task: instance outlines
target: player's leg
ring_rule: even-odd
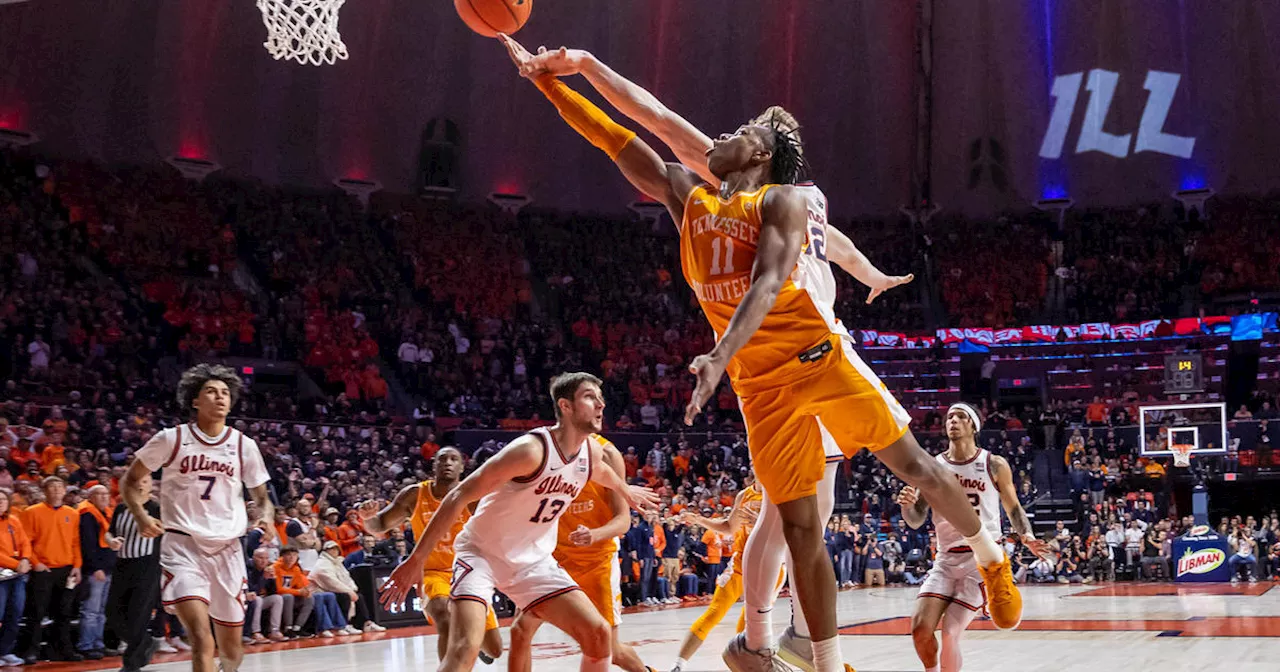
[[[446,597],[441,596],[430,599],[427,603],[426,611],[430,620],[435,626],[437,630],[437,652],[439,660],[443,660],[447,652],[451,628],[450,615],[450,600]]]
[[[510,640],[510,647],[508,667],[509,672],[532,672],[532,640],[534,635],[543,621],[535,615],[526,611],[521,611],[512,623],[509,630]]]
[[[953,603],[947,607],[946,611],[941,623],[942,637],[940,672],[960,672],[962,664],[960,641],[964,632],[972,621],[977,615],[977,611],[959,603]]]
[[[486,616],[485,632],[482,640],[480,657],[488,664],[501,657],[503,650],[502,638],[493,608],[490,606]]]
[[[172,606],[177,617],[187,633],[192,649],[192,672],[215,672],[217,666],[215,661],[216,643],[210,625],[208,604],[200,598],[183,599]]]
[[[603,672],[610,667],[612,632],[608,624],[581,590],[568,590],[536,601],[528,606],[527,610],[543,620],[562,630],[578,643],[582,651],[581,672]]]
[[[710,604],[691,626],[682,643],[673,672],[678,672],[684,669],[688,662],[699,649],[711,632],[723,619],[742,595],[744,588],[743,575],[733,571],[728,578],[715,588]]]
[[[938,672],[939,659],[938,657],[939,649],[936,632],[944,614],[951,604],[948,600],[938,597],[921,595],[917,600],[911,623],[911,632],[916,651],[926,672]]]
[[[207,609],[208,617],[214,623],[213,632],[222,672],[237,672],[244,656],[242,636],[245,616],[244,592],[246,585],[246,564],[240,543],[233,543],[219,553],[205,557],[202,561],[204,571],[209,578],[210,601]]]
[[[792,624],[779,639],[778,646],[779,656],[789,663],[807,672],[813,672],[813,659],[810,630],[797,596],[792,597]],[[829,434],[823,430],[824,443],[830,440],[831,445],[827,452],[832,455],[827,458],[823,479],[819,484],[817,493],[820,518],[825,522],[829,520],[834,510],[835,498],[834,492],[836,477],[843,459]],[[787,571],[794,571],[795,564],[788,549],[785,554]],[[775,602],[777,593],[782,584],[782,576],[779,580],[773,594]],[[771,505],[766,494],[764,504],[767,508]]]
[[[450,606],[451,625],[446,654],[437,669],[441,672],[460,672],[473,670],[484,634],[484,626],[488,604],[486,600],[470,598],[455,598]]]
[[[632,646],[622,642],[619,635],[619,627],[621,620],[621,602],[620,565],[616,557],[611,555],[600,562],[586,567],[566,569],[582,590],[595,609],[611,628],[611,642],[612,664],[628,672],[644,672],[648,670]]]

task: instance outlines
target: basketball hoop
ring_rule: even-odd
[[[268,35],[264,46],[275,59],[295,60],[300,64],[322,65],[349,58],[347,51],[338,30],[339,10],[346,0],[257,0],[257,6],[261,10]]]
[[[1170,447],[1173,452],[1173,462],[1174,466],[1184,468],[1189,467],[1191,454],[1194,448],[1194,444],[1174,444]]]

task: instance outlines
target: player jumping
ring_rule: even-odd
[[[832,302],[815,289],[829,270],[825,249],[826,226],[809,229],[805,195],[794,185],[804,167],[798,137],[776,123],[743,125],[734,133],[721,135],[706,152],[708,168],[721,181],[718,190],[705,186],[695,173],[679,165],[666,163],[645,143],[550,74],[526,73],[574,129],[606,153],[635,187],[664,204],[680,228],[682,269],[718,337],[715,349],[690,363],[697,382],[685,416],[690,424],[727,371],[740,398],[752,461],[766,493],[778,508],[783,534],[794,560],[793,583],[812,635],[813,666],[820,672],[839,672],[843,669],[836,632],[834,575],[823,542],[823,522],[816,495],[825,470],[824,431],[850,456],[865,445],[906,482],[920,486],[943,515],[967,532],[992,595],[993,621],[1012,628],[1020,620],[1021,602],[1003,551],[983,528],[960,488],[918,444],[908,430],[909,415],[854,352],[847,331],[835,320]],[[727,648],[723,659],[732,670],[785,669],[768,648],[753,650],[740,636]],[[502,37],[514,61],[523,70],[533,58],[508,37]],[[769,548],[770,559],[779,568],[786,548]]]
[[[368,531],[381,535],[409,520],[415,539],[421,539],[424,530],[439,508],[444,497],[459,484],[465,461],[456,448],[444,447],[433,457],[433,478],[402,488],[390,504],[379,511],[375,502],[364,502],[357,509]],[[446,535],[425,559],[419,598],[425,602],[424,608],[430,621],[436,625],[438,633],[437,646],[439,660],[443,660],[447,652],[450,633],[449,592],[455,556],[453,546],[454,541],[472,515],[474,506],[464,509]],[[479,657],[486,665],[502,655],[503,645],[495,614],[491,607],[486,616],[486,627]]]
[[[383,587],[382,604],[401,604],[410,589],[420,581],[426,559],[470,503],[480,500],[478,507],[455,540],[450,635],[447,653],[438,670],[448,672],[473,668],[485,632],[484,622],[495,590],[501,590],[521,609],[565,631],[583,650],[582,672],[605,672],[611,660],[611,628],[564,569],[551,557],[556,545],[558,519],[591,480],[622,495],[629,507],[652,508],[659,498],[649,489],[625,484],[621,476],[603,460],[603,452],[592,446],[591,435],[601,430],[604,405],[599,378],[585,373],[565,373],[551,380],[551,396],[556,408],[557,424],[549,428],[539,428],[513,441],[445,496],[410,556],[395,569]]]
[[[960,672],[962,659],[959,644],[961,635],[984,605],[983,578],[978,570],[974,554],[963,536],[944,518],[935,520],[939,554],[921,586],[912,620],[912,632],[916,650],[927,672]],[[1014,530],[1031,550],[1038,554],[1045,552],[1046,544],[1034,537],[1032,526],[1018,499],[1011,468],[1005,459],[978,447],[975,440],[981,424],[977,411],[967,404],[959,403],[950,406],[945,420],[949,446],[936,459],[956,480],[968,496],[984,527],[993,536],[1001,536],[1000,509],[1002,503]],[[914,487],[906,486],[898,496],[903,517],[912,528],[921,528],[928,514],[929,505]],[[939,648],[935,632],[941,623],[942,633],[941,662],[939,666]]]
[[[274,511],[265,485],[270,478],[256,442],[225,423],[239,395],[241,382],[234,369],[202,363],[185,371],[179,382],[177,396],[180,407],[194,412],[195,422],[158,432],[137,454],[119,489],[144,538],[161,536],[161,598],[166,610],[176,614],[191,638],[193,671],[214,672],[216,650],[223,672],[236,672],[243,658],[242,633],[245,615],[246,565],[240,540],[248,526],[243,490],[246,486],[257,509],[266,542],[274,535]],[[145,477],[160,469],[160,522],[150,516],[144,507],[150,493],[138,486]]]

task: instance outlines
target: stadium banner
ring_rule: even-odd
[[[931,345],[934,337],[945,345],[958,345],[965,340],[984,345],[1010,345],[1072,342],[1141,341],[1178,336],[1209,335],[1228,335],[1232,333],[1233,318],[1228,316],[1209,316],[1166,320],[1153,320],[1126,324],[1092,323],[1054,326],[1040,325],[1017,328],[953,328],[937,329],[933,337],[916,336],[898,333],[890,334],[873,331],[862,331],[859,339],[864,347],[901,348],[921,347],[923,339],[929,339]],[[1254,321],[1267,333],[1277,333],[1277,317],[1275,313],[1262,313]]]
[[[1230,580],[1230,572],[1227,560],[1231,554],[1227,540],[1208,526],[1194,526],[1185,534],[1173,540],[1172,549],[1172,558],[1174,565],[1174,574],[1176,582],[1226,582]]]

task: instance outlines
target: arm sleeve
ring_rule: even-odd
[[[174,444],[176,437],[176,429],[166,429],[154,435],[135,455],[147,468],[153,472],[161,468],[174,452]]]

